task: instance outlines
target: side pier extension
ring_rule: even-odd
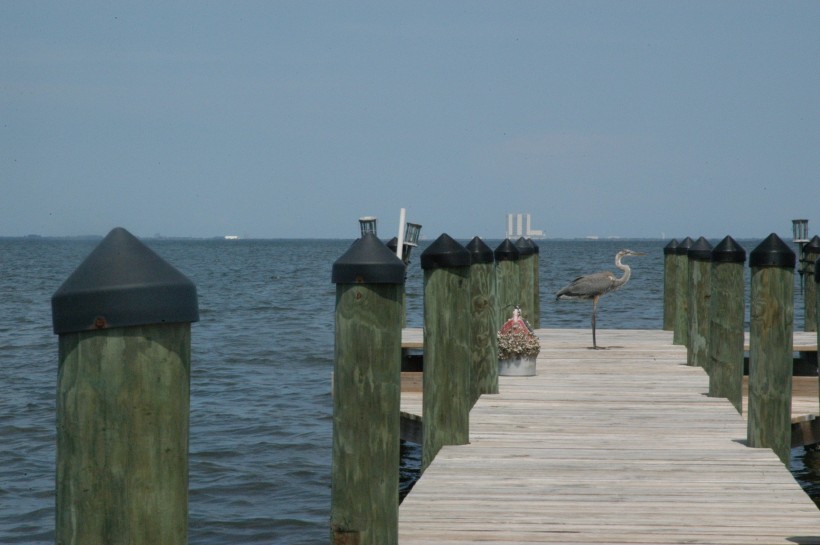
[[[535,377],[499,377],[499,395],[482,395],[470,413],[470,445],[444,446],[399,507],[399,540],[402,545],[422,544],[621,543],[820,543],[820,512],[771,449],[746,447],[746,422],[727,399],[708,397],[709,380],[703,368],[686,365],[686,347],[674,344],[672,331],[611,330],[598,332],[605,350],[589,350],[589,330],[541,330],[537,330],[542,344]]]

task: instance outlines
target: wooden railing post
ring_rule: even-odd
[[[521,236],[514,244],[519,251],[518,270],[519,268],[519,304],[522,318],[532,325],[535,323],[536,286],[536,275],[537,271],[533,265],[537,260],[536,253],[536,248],[532,241]]]
[[[751,281],[750,320],[750,352],[748,426],[748,442],[751,447],[771,447],[784,464],[788,464],[791,444],[791,402],[793,363],[793,304],[795,253],[773,232],[750,253]]]
[[[426,469],[442,446],[469,443],[469,411],[471,407],[470,382],[471,351],[470,302],[470,252],[446,234],[442,235],[421,254],[421,266],[424,271],[424,330],[423,421],[422,472]]]
[[[398,544],[398,500],[400,451],[400,398],[402,295],[404,284],[405,264],[372,233],[367,233],[333,264],[332,281],[336,286],[331,487],[331,543],[337,545],[352,543],[365,545]]]
[[[814,304],[817,289],[812,275],[816,274],[817,266],[816,262],[820,257],[820,236],[815,235],[803,249],[804,257],[807,265],[804,286],[804,331],[810,332],[817,331],[818,322],[817,318],[818,314],[816,306]]]
[[[511,240],[505,238],[494,251],[496,267],[497,297],[498,301],[497,312],[497,324],[502,325],[512,314],[513,309],[521,304],[520,297],[520,277],[518,267],[520,256],[519,250]]]
[[[56,407],[57,411],[56,504],[55,542],[60,544],[119,543],[150,545],[161,543],[187,544],[188,488],[188,448],[190,403],[191,323],[199,319],[196,286],[125,229],[113,229],[52,296],[53,328],[59,336],[59,363]]]
[[[674,331],[675,327],[675,309],[676,295],[675,291],[676,279],[676,267],[677,263],[675,250],[678,244],[677,239],[672,239],[664,248],[664,272],[663,329],[667,331]]]
[[[498,394],[498,357],[497,332],[500,326],[497,324],[495,268],[493,251],[479,237],[475,237],[465,246],[471,255],[470,278],[471,302],[471,335],[472,364],[471,368],[472,404],[483,394]]]
[[[689,331],[687,347],[687,361],[688,365],[703,367],[709,373],[708,348],[709,314],[709,303],[711,295],[711,266],[712,246],[704,237],[700,237],[690,248],[688,252],[689,282],[688,286],[689,300]]]
[[[814,273],[815,295],[815,303],[816,315],[820,316],[820,257],[814,263]],[[820,349],[820,327],[816,327],[817,335],[816,344],[819,351]]]
[[[676,262],[675,273],[675,323],[673,335],[673,344],[687,346],[688,344],[688,279],[689,275],[688,268],[688,251],[694,241],[689,237],[687,237],[675,247]]]
[[[747,252],[731,237],[727,236],[712,250],[711,295],[709,317],[710,323],[708,349],[710,385],[709,396],[727,398],[742,415],[742,387],[744,372],[744,325],[745,315],[744,284],[744,264]]]
[[[531,263],[533,268],[533,290],[532,294],[533,298],[533,313],[531,325],[534,329],[539,329],[541,326],[540,318],[541,310],[540,283],[540,249],[538,245],[530,239],[530,243],[532,246],[534,251],[531,259]]]

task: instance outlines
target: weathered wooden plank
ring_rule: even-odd
[[[423,349],[423,328],[404,328],[402,331],[402,349]]]
[[[600,331],[608,350],[586,350],[588,331],[537,330],[542,343],[536,377],[500,377],[500,394],[481,396],[471,413],[470,444],[443,447],[401,506],[399,530],[401,544],[534,543],[820,543],[820,513],[771,449],[752,449],[745,446],[746,422],[726,399],[707,397],[708,379],[701,368],[686,366],[685,347],[671,346],[672,332]],[[817,402],[817,379],[813,382],[796,380],[793,387]],[[402,410],[420,405],[419,394],[403,395]]]
[[[793,352],[817,352],[817,346],[816,333],[812,332],[793,331]],[[744,350],[748,352],[750,349],[750,335],[748,331],[744,335]]]

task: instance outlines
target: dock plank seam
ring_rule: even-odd
[[[401,545],[489,543],[820,543],[820,512],[771,450],[745,447],[746,422],[725,399],[707,397],[708,378],[701,368],[687,366],[685,348],[673,345],[671,331],[599,330],[599,343],[611,347],[607,350],[591,351],[588,330],[537,330],[542,346],[536,377],[500,377],[500,394],[481,396],[470,415],[470,445],[444,446],[400,507],[399,538]]]

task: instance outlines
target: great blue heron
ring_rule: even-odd
[[[620,278],[610,271],[603,271],[578,277],[556,293],[556,301],[563,298],[593,300],[592,325],[593,348],[597,349],[595,332],[596,324],[596,315],[598,300],[604,294],[617,290],[627,283],[631,275],[631,268],[620,261],[625,257],[646,255],[643,253],[625,249],[618,252],[615,257],[615,266],[624,272]]]

